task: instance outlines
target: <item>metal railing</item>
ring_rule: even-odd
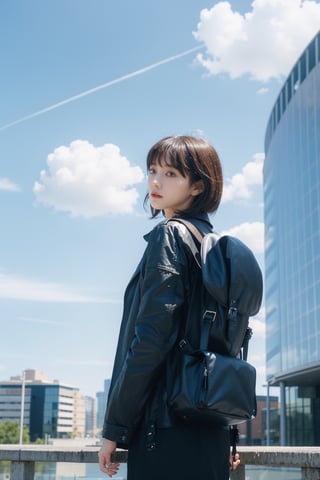
[[[60,462],[83,463],[97,463],[99,447],[93,447],[77,448],[71,447],[57,448],[56,446],[30,445],[16,446],[18,445],[0,445],[0,461],[11,461],[10,476],[10,480],[34,480],[36,462]],[[300,468],[302,480],[320,480],[320,447],[264,447],[239,447],[239,451],[241,458],[241,464],[236,471],[232,473],[232,480],[245,480],[245,473],[246,465],[251,465],[271,467],[277,467]],[[127,463],[127,451],[117,451],[113,459],[121,463]]]

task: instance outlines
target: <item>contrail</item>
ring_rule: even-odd
[[[52,105],[20,118],[10,123],[4,125],[0,127],[0,131],[5,130],[18,124],[26,121],[58,108],[62,106],[94,93],[98,91],[106,88],[134,77],[138,76],[167,63],[174,61],[200,49],[204,48],[204,45],[201,45],[167,58],[135,71],[100,85],[68,98]]]

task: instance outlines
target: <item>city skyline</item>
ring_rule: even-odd
[[[261,0],[240,2],[179,1],[154,5],[141,0],[132,5],[113,4],[98,0],[89,4],[83,0],[47,4],[34,0],[25,5],[22,0],[3,2],[0,8],[2,28],[1,56],[3,63],[0,122],[0,214],[2,229],[0,240],[0,306],[5,341],[0,352],[0,380],[6,380],[29,368],[47,372],[49,377],[79,387],[83,394],[93,396],[103,388],[104,379],[110,378],[121,316],[123,291],[144,249],[143,237],[154,225],[142,207],[145,190],[145,157],[150,146],[162,136],[181,134],[202,135],[218,149],[224,169],[225,187],[222,205],[213,220],[216,230],[237,235],[253,249],[262,268],[264,267],[262,174],[265,131],[270,113],[285,78],[308,43],[317,32],[320,21],[320,1]],[[249,348],[249,360],[256,366],[258,374],[257,391],[265,394],[265,328],[263,307],[258,316],[251,320],[254,335]]]

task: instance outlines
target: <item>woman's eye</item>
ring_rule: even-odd
[[[171,171],[168,171],[166,174],[167,176],[172,177],[176,175],[175,172]]]
[[[148,174],[154,174],[155,173],[155,169],[151,167],[150,169],[149,167]]]

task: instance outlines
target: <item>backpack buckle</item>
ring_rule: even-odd
[[[228,319],[231,320],[235,320],[237,316],[238,309],[235,307],[230,307],[228,311]]]
[[[204,313],[203,318],[204,321],[208,321],[213,323],[215,320],[217,313],[216,311],[208,310],[207,309]]]
[[[180,349],[182,349],[186,346],[187,342],[185,339],[181,339],[178,344]]]

